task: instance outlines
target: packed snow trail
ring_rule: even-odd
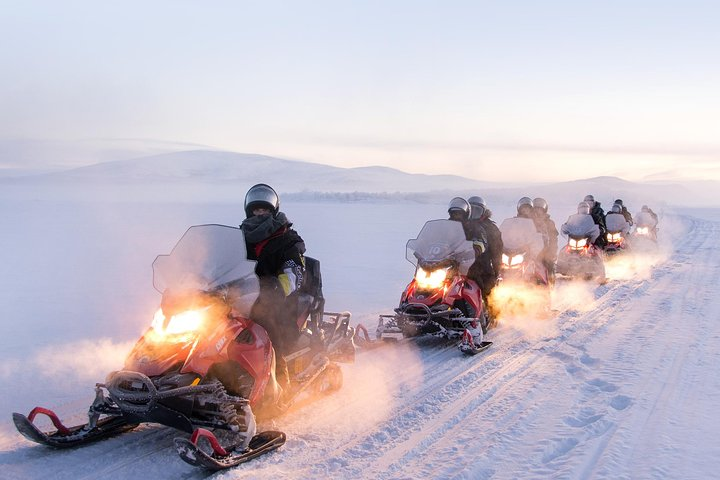
[[[676,236],[673,254],[652,266],[618,257],[608,269],[611,280],[605,285],[585,284],[557,285],[572,291],[576,301],[564,304],[552,319],[527,318],[509,319],[487,335],[494,347],[475,357],[462,356],[453,343],[430,337],[386,346],[358,355],[356,364],[346,368],[344,389],[328,397],[301,407],[264,427],[282,429],[289,437],[283,448],[243,466],[217,474],[215,478],[463,478],[712,478],[720,468],[720,448],[715,411],[720,395],[720,380],[716,369],[720,359],[719,307],[715,300],[720,279],[720,223],[682,217],[682,233]],[[30,444],[18,435],[4,434],[0,458],[5,478],[79,478],[202,478],[209,475],[182,463],[173,452],[172,438],[182,433],[146,425],[133,432],[75,451],[55,451]]]

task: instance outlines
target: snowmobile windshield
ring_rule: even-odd
[[[657,222],[652,216],[649,212],[645,212],[641,211],[636,215],[635,219],[635,223],[639,226],[651,227],[652,228],[656,226]]]
[[[514,254],[525,252],[534,257],[544,248],[544,242],[542,236],[538,231],[532,219],[517,217],[513,217],[503,220],[499,227],[502,236],[503,244],[503,251],[507,253]]]
[[[259,282],[255,272],[256,262],[247,259],[244,236],[240,228],[220,225],[201,225],[190,227],[168,255],[158,255],[153,264],[153,286],[163,294],[166,290],[177,291],[195,290],[210,291],[229,284],[241,289],[244,296],[257,296],[259,289]]]
[[[626,231],[629,227],[629,225],[622,214],[613,213],[606,216],[606,225],[608,232],[621,232]]]
[[[564,233],[572,237],[583,237],[590,236],[596,225],[592,217],[586,214],[573,214],[563,226]]]
[[[415,267],[445,261],[452,261],[457,262],[460,274],[465,275],[475,260],[475,253],[472,242],[467,240],[465,234],[462,223],[450,220],[433,220],[427,222],[419,233],[417,238],[409,240],[406,247],[406,257]]]

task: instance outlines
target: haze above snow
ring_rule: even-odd
[[[263,155],[209,150],[185,150],[140,157],[114,159],[131,153],[126,144],[123,151],[103,150],[105,157],[101,157],[94,164],[48,172],[55,164],[47,159],[31,162],[32,170],[23,170],[24,176],[7,176],[15,170],[9,168],[0,179],[0,186],[35,190],[41,196],[56,194],[82,198],[115,196],[127,200],[193,198],[199,202],[241,198],[245,190],[255,183],[263,182],[271,185],[287,198],[311,200],[338,200],[345,201],[381,199],[391,197],[414,201],[443,201],[457,195],[480,195],[491,201],[509,196],[544,196],[552,203],[570,198],[581,199],[587,193],[602,192],[613,198],[620,197],[632,202],[699,206],[718,204],[717,192],[718,182],[677,181],[631,182],[614,177],[598,177],[559,183],[530,184],[486,182],[457,175],[434,175],[412,174],[385,167],[344,168],[296,160],[281,159]],[[160,145],[142,143],[137,149],[168,148],[183,149],[183,144]],[[63,151],[65,156],[74,155],[73,151]],[[606,204],[613,199],[603,198]],[[37,148],[48,147],[41,143]]]

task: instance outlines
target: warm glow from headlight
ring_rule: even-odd
[[[649,227],[639,227],[637,228],[636,229],[636,234],[643,235],[648,235],[649,231]]]
[[[416,274],[415,279],[419,288],[430,289],[437,289],[442,286],[447,276],[450,267],[447,267],[428,272],[421,268],[418,268]]]
[[[571,238],[570,237],[569,242],[569,246],[573,249],[580,249],[586,246],[587,242],[587,239],[585,238],[578,240]]]
[[[524,255],[523,254],[519,254],[514,256],[510,259],[510,265],[513,266],[519,265],[523,263],[524,259]]]
[[[608,233],[607,236],[607,240],[612,243],[620,242],[622,238],[622,234],[620,233]]]
[[[210,308],[208,307],[198,310],[189,310],[173,316],[166,323],[166,319],[161,309],[158,309],[153,318],[152,327],[155,333],[160,336],[174,335],[190,333],[196,331],[202,324],[205,316],[205,312]]]

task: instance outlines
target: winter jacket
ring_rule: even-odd
[[[622,212],[621,212],[625,219],[631,227],[633,224],[633,219],[631,214],[627,208],[623,205],[622,208]]]
[[[594,242],[598,247],[603,248],[606,244],[606,237],[607,229],[605,219],[605,215],[604,211],[601,207],[600,201],[595,203],[590,213],[596,225],[598,225],[600,234]]]
[[[538,229],[543,235],[545,242],[545,248],[542,253],[543,259],[550,263],[555,261],[557,257],[558,245],[558,231],[554,222],[548,213],[542,213],[534,218],[535,224]]]
[[[244,221],[241,227],[245,235],[248,259],[257,261],[255,271],[260,280],[260,294],[250,313],[251,318],[266,329],[277,351],[282,355],[289,353],[300,333],[296,322],[300,316],[297,291],[303,283],[305,270],[304,261],[305,244],[297,232],[291,228],[292,225],[280,211],[277,215],[263,219],[251,217]]]

